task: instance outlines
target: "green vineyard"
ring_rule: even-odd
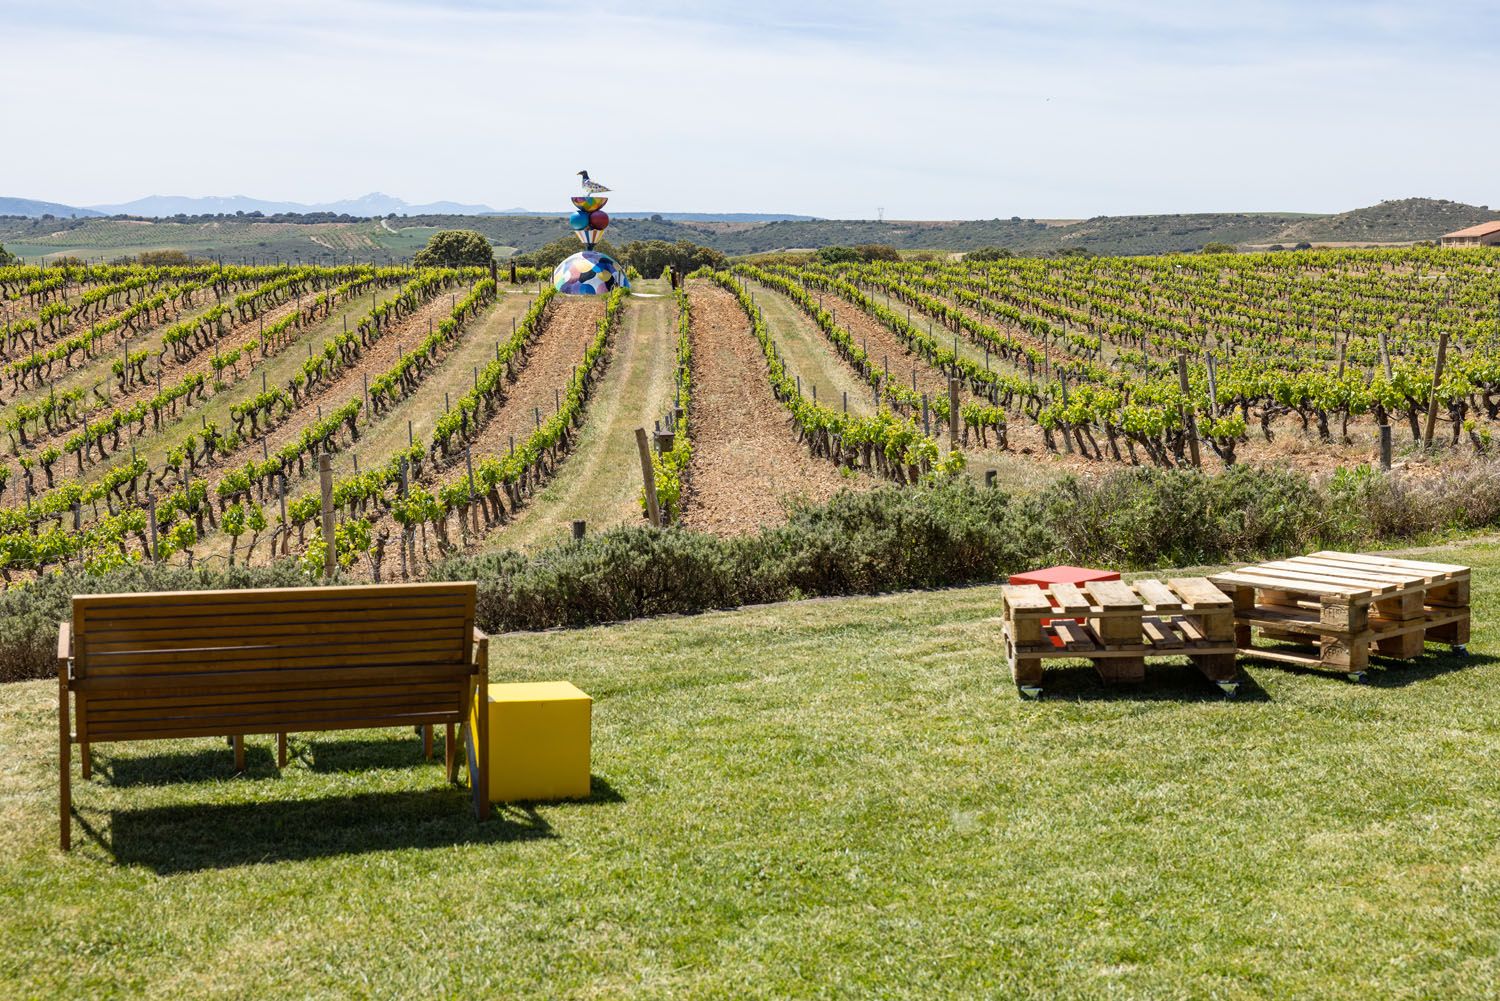
[[[528,539],[550,537],[570,520],[623,524],[645,511],[639,468],[573,452],[626,438],[632,419],[585,436],[597,400],[644,384],[645,398],[616,401],[657,417],[651,467],[662,519],[731,534],[776,520],[785,497],[821,498],[876,482],[911,484],[1006,467],[1008,482],[1129,466],[1224,468],[1239,463],[1349,464],[1375,461],[1382,441],[1397,454],[1468,456],[1490,452],[1500,410],[1500,255],[1492,250],[1399,249],[1266,254],[750,266],[692,275],[678,291],[662,280],[591,302],[554,295],[542,274],[523,270],[514,286],[488,271],[364,266],[14,267],[0,270],[0,418],[9,452],[0,468],[0,571],[10,583],[68,565],[101,572],[130,562],[243,564],[295,559],[316,576],[327,558],[324,517],[332,518],[336,562],[354,577],[415,579],[444,556],[506,547],[520,522]],[[564,491],[545,488],[571,461],[587,466]]]

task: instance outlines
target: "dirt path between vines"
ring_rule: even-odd
[[[587,407],[586,418],[572,450],[553,477],[538,493],[532,496],[513,523],[490,534],[485,547],[531,548],[565,539],[573,519],[583,519],[591,533],[618,525],[643,523],[639,499],[642,487],[634,428],[650,428],[673,404],[677,303],[665,293],[656,298],[633,296],[628,299],[613,340],[612,357]],[[651,281],[641,281],[636,288],[653,288]]]
[[[745,533],[784,519],[784,498],[797,497],[824,502],[845,486],[867,482],[867,477],[847,478],[829,461],[813,458],[796,439],[784,410],[771,391],[759,345],[749,332],[747,319],[733,295],[715,285],[694,281],[689,290],[692,307],[692,397],[689,416],[693,448],[683,506],[683,523],[689,527],[727,534]]]
[[[559,393],[565,389],[574,369],[582,363],[584,352],[595,335],[604,308],[602,298],[559,295],[555,298],[545,324],[517,381],[507,386],[505,403],[469,446],[476,464],[482,457],[507,455],[512,438],[518,446],[538,428],[537,411],[543,420],[555,412]],[[461,456],[454,465],[462,469]]]

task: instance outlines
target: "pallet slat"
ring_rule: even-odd
[[[1313,557],[1335,559],[1374,566],[1391,566],[1403,569],[1445,574],[1454,577],[1470,577],[1471,568],[1465,566],[1421,561],[1367,554],[1348,553],[1335,551],[1320,551],[1310,554]]]
[[[1092,610],[1092,603],[1075,584],[1067,583],[1056,583],[1050,586],[1047,590],[1055,600],[1054,607],[1057,612],[1072,615],[1086,615]]]
[[[1153,607],[1156,612],[1174,612],[1183,610],[1183,600],[1167,584],[1155,580],[1145,579],[1131,583],[1146,605]]]

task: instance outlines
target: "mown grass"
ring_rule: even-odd
[[[590,401],[575,444],[555,475],[526,505],[510,525],[490,535],[484,542],[485,550],[535,548],[570,538],[572,520],[585,520],[587,530],[596,532],[618,525],[640,523],[642,484],[634,430],[641,426],[650,431],[673,406],[677,307],[668,284],[660,279],[636,281],[635,290],[658,298],[630,297],[614,342],[613,353],[597,389]]]
[[[595,697],[592,801],[511,809],[480,826],[407,732],[294,737],[296,761],[278,776],[267,739],[255,740],[248,774],[235,779],[222,741],[101,746],[95,781],[78,785],[79,847],[66,857],[55,850],[55,685],[33,681],[0,689],[0,899],[0,996],[585,997],[1483,998],[1500,994],[1500,859],[1494,818],[1500,805],[1495,543],[1467,541],[1431,553],[1476,567],[1474,655],[1461,661],[1434,647],[1422,661],[1379,669],[1369,683],[1251,663],[1241,699],[1225,702],[1191,667],[1159,667],[1140,688],[1105,690],[1088,667],[1057,669],[1042,703],[1018,701],[1000,663],[995,587],[790,604],[584,630],[502,636],[492,643],[492,679],[568,678]]]

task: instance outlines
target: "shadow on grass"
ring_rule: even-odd
[[[271,862],[303,860],[376,851],[448,847],[469,844],[499,844],[555,839],[554,829],[533,803],[493,804],[490,820],[478,822],[472,814],[468,789],[459,785],[426,790],[362,794],[348,796],[226,804],[188,804],[112,812],[108,836],[79,813],[76,819],[84,832],[111,852],[117,865],[143,865],[162,875]],[[575,806],[618,804],[626,800],[604,777],[594,774],[589,799],[571,803]]]
[[[1445,649],[1441,652],[1431,651],[1414,660],[1399,660],[1372,655],[1362,684],[1378,688],[1401,688],[1459,671],[1495,663],[1500,659],[1488,654],[1459,655]],[[1242,656],[1242,663],[1249,662],[1259,669],[1269,669],[1297,676],[1318,677],[1354,685],[1339,669],[1258,659],[1252,653]],[[1290,652],[1308,653],[1310,648],[1284,645],[1265,647]]]
[[[624,802],[625,798],[604,778],[597,774],[590,774],[590,797],[584,802],[592,804],[616,804]]]
[[[379,851],[532,841],[556,837],[550,825],[533,807],[495,807],[490,820],[480,823],[473,818],[466,789],[447,787],[430,790],[231,804],[192,804],[113,812],[107,845],[119,865],[143,865],[162,875],[259,863],[300,860]]]
[[[407,731],[408,739],[375,738],[361,739],[340,739],[336,737],[293,737],[293,757],[310,770],[319,773],[356,772],[374,769],[403,769],[424,761],[421,737]],[[434,729],[434,761],[442,761],[445,736],[443,727],[437,725]]]
[[[1046,665],[1043,676],[1044,698],[1085,701],[1267,702],[1270,697],[1253,678],[1241,671],[1237,693],[1231,700],[1194,665],[1148,661],[1143,682],[1105,684],[1092,664],[1060,666]]]
[[[221,744],[217,747],[190,751],[118,757],[102,752],[97,745],[93,751],[95,778],[121,788],[165,785],[231,778],[235,776],[233,751]],[[274,779],[280,776],[272,749],[256,746],[247,741],[245,751],[246,768],[241,778],[252,779]]]

